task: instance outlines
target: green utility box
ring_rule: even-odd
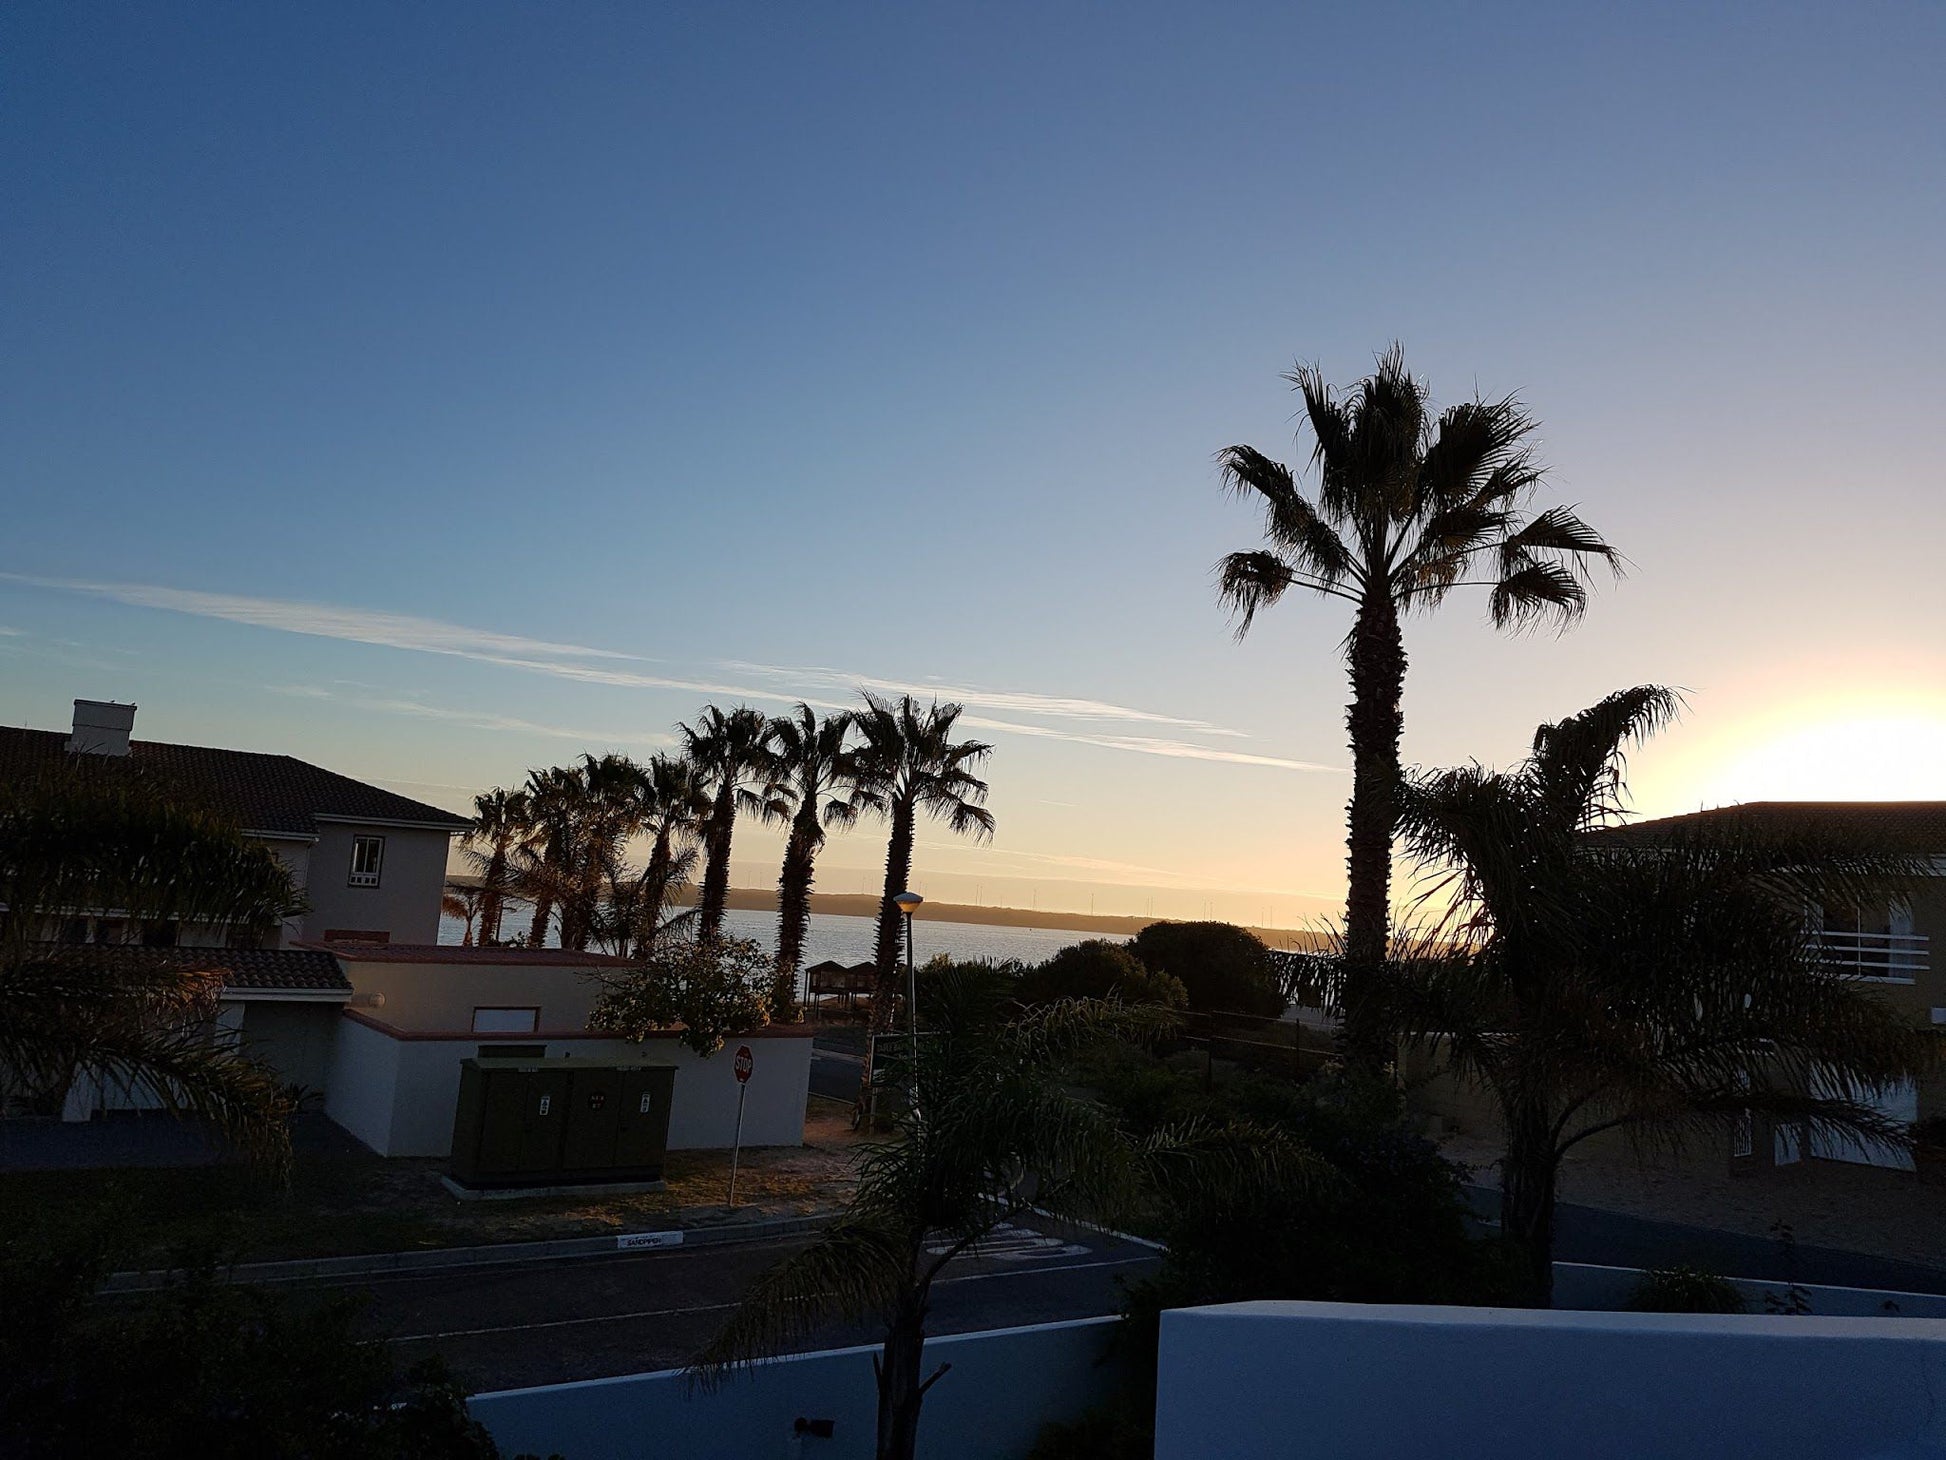
[[[452,1144],[451,1177],[462,1186],[478,1189],[661,1181],[676,1068],[673,1064],[559,1058],[463,1060]]]

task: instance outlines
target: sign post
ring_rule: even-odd
[[[733,1071],[739,1087],[739,1092],[728,1200],[728,1206],[734,1208],[736,1201],[736,1191],[740,1158],[741,1133],[747,1088],[754,1064],[753,1053],[748,1045],[739,1045],[733,1057]]]

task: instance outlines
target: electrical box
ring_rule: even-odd
[[[478,1189],[658,1181],[662,1179],[676,1066],[642,1061],[615,1062],[564,1058],[525,1060],[497,1058],[463,1060],[452,1144],[451,1175],[460,1185]]]

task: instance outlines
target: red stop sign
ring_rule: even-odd
[[[753,1071],[754,1059],[752,1051],[748,1045],[741,1045],[736,1050],[733,1059],[733,1068],[736,1080],[741,1084],[748,1082]]]

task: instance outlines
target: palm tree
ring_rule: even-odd
[[[536,948],[545,946],[561,883],[573,849],[576,816],[584,798],[584,784],[571,767],[530,770],[520,798],[526,816],[521,824],[517,870],[521,891],[534,903],[527,944]]]
[[[195,950],[58,944],[47,940],[58,920],[50,910],[115,909],[129,929],[166,922],[218,941],[253,941],[305,906],[287,870],[271,851],[217,816],[185,806],[131,768],[90,766],[0,786],[0,1075],[13,1094],[56,1100],[80,1077],[108,1081],[150,1092],[175,1114],[209,1121],[249,1153],[279,1166],[287,1159],[290,1098],[276,1074],[210,1033],[222,987],[222,975],[199,963]]]
[[[1457,586],[1487,587],[1490,617],[1497,628],[1578,617],[1585,607],[1584,564],[1617,561],[1614,551],[1569,509],[1555,507],[1525,518],[1521,510],[1543,474],[1527,443],[1537,424],[1514,399],[1463,402],[1434,418],[1425,384],[1408,373],[1397,345],[1345,397],[1335,394],[1315,367],[1299,367],[1287,376],[1303,395],[1319,483],[1314,500],[1300,494],[1292,470],[1246,445],[1231,446],[1218,454],[1225,487],[1263,500],[1268,549],[1233,553],[1219,563],[1220,597],[1240,614],[1239,637],[1248,630],[1257,612],[1296,587],[1349,602],[1355,615],[1344,645],[1353,692],[1347,718],[1355,774],[1349,810],[1343,1043],[1350,1063],[1376,1071],[1394,1056],[1375,994],[1385,966],[1403,718],[1401,700],[1406,664],[1400,620],[1413,609],[1434,609]]]
[[[870,1318],[884,1325],[878,1357],[877,1460],[912,1460],[924,1398],[950,1366],[926,1374],[924,1350],[931,1292],[943,1269],[1031,1210],[1084,1221],[1112,1221],[1158,1185],[1222,1180],[1227,1173],[1271,1166],[1279,1150],[1275,1139],[1257,1131],[1180,1127],[1139,1142],[1103,1105],[1059,1078],[1060,1067],[1089,1043],[1114,1037],[1143,1038],[1171,1022],[1162,1010],[1083,1000],[1062,1000],[1005,1022],[992,1022],[993,996],[971,985],[992,977],[988,970],[956,969],[929,976],[926,1016],[932,1035],[922,1061],[893,1060],[892,1071],[908,1091],[892,1138],[866,1146],[856,1193],[842,1217],[750,1285],[737,1311],[693,1365],[706,1383],[720,1381],[731,1370],[802,1342],[835,1320]],[[1313,1159],[1295,1154],[1304,1176],[1318,1169]]]
[[[713,802],[692,765],[684,760],[658,754],[646,767],[639,787],[641,830],[650,839],[650,854],[635,893],[635,931],[630,951],[637,959],[650,957],[659,933],[689,914],[667,917],[667,910],[677,893],[687,882],[696,859],[696,841]]]
[[[1845,1131],[1869,1142],[1899,1144],[1910,1138],[1873,1108],[1873,1093],[1920,1074],[1935,1045],[1859,982],[1826,966],[1805,928],[1809,908],[1890,900],[1915,867],[1898,856],[1791,835],[1763,834],[1736,819],[1699,831],[1617,827],[1624,790],[1624,750],[1672,718],[1679,701],[1668,689],[1644,685],[1536,732],[1531,755],[1510,773],[1471,766],[1411,778],[1402,791],[1401,831],[1412,854],[1449,874],[1428,896],[1451,896],[1452,909],[1415,956],[1401,960],[1394,1009],[1414,1044],[1441,1052],[1457,1075],[1493,1093],[1508,1141],[1502,1169],[1502,1229],[1524,1251],[1536,1297],[1550,1293],[1553,1220],[1558,1165],[1574,1146],[1605,1131],[1623,1130],[1646,1142],[1677,1143],[1701,1124],[1726,1129],[1757,1111],[1825,1136]]]
[[[848,798],[853,782],[853,759],[849,744],[854,716],[845,712],[830,714],[820,721],[810,706],[800,703],[792,715],[776,717],[771,723],[772,775],[771,796],[791,818],[779,879],[779,926],[776,959],[779,1012],[793,1006],[810,914],[810,899],[816,855],[824,843],[827,825],[845,824],[856,813]]]
[[[764,815],[768,803],[759,793],[770,777],[767,744],[768,720],[756,710],[741,706],[726,713],[713,705],[705,707],[693,725],[678,726],[686,755],[709,790],[713,801],[704,836],[705,874],[698,906],[698,937],[706,940],[718,936],[727,901],[734,822],[739,809]]]
[[[875,975],[870,1030],[875,1037],[888,1031],[899,988],[898,972],[902,939],[901,914],[895,898],[909,888],[916,823],[922,814],[944,821],[952,832],[985,841],[993,834],[994,818],[984,805],[990,788],[972,772],[991,752],[991,745],[975,741],[954,742],[953,734],[963,706],[933,702],[923,713],[909,694],[895,703],[865,692],[866,708],[855,716],[863,740],[854,755],[854,789],[845,815],[849,818],[866,809],[884,816],[890,825],[875,945]],[[871,1088],[875,1039],[868,1040],[859,1099],[861,1114],[867,1107]]]
[[[464,928],[462,946],[470,947],[474,945],[476,924],[479,920],[484,899],[483,889],[449,883],[441,896],[441,910],[443,915],[460,920]]]
[[[509,873],[509,858],[530,815],[521,792],[497,788],[475,795],[473,826],[467,835],[469,856],[479,865],[482,880],[479,910],[479,942],[489,946],[499,944]]]

